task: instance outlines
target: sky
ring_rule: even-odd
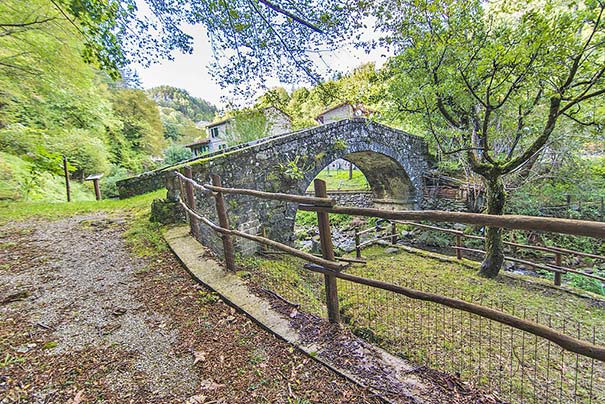
[[[193,37],[193,54],[184,54],[177,52],[173,53],[174,60],[165,60],[147,67],[135,66],[144,88],[149,88],[161,85],[168,85],[186,90],[192,95],[208,101],[220,107],[225,107],[225,101],[222,96],[228,95],[227,90],[223,90],[213,79],[207,67],[213,57],[211,47],[202,27],[198,26],[186,26],[183,30]],[[324,54],[323,58],[330,68],[343,73],[348,72],[361,64],[373,61],[380,67],[386,60],[386,56],[383,56],[384,50],[378,49],[371,54],[367,54],[361,50],[349,46],[338,50],[330,54]],[[277,80],[267,81],[270,87],[281,85]],[[292,85],[283,85],[289,90],[293,90]],[[318,63],[319,67],[324,64]]]

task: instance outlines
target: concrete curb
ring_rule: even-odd
[[[227,303],[237,309],[263,328],[297,348],[311,358],[319,362],[333,371],[360,386],[369,390],[385,402],[390,403],[395,402],[384,397],[379,389],[375,389],[348,371],[317,355],[323,347],[316,345],[309,346],[302,343],[296,330],[291,327],[289,321],[271,307],[268,302],[257,296],[251,294],[243,280],[234,274],[228,273],[214,260],[208,257],[208,250],[189,235],[189,226],[178,226],[165,231],[163,235],[171,249],[195,281],[204,285],[220,295]],[[379,348],[375,348],[375,352],[379,355],[381,361],[389,366],[395,375],[408,375],[403,378],[410,389],[410,395],[416,396],[416,392],[427,389],[422,382],[410,374],[413,367],[401,359],[394,356]],[[415,402],[425,402],[419,397],[414,397]]]

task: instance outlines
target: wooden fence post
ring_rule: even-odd
[[[571,197],[570,193],[569,195],[568,193],[566,196],[566,201],[567,217],[570,217],[571,198]]]
[[[605,211],[605,198],[603,197],[601,197],[600,200],[600,220],[603,221],[604,221]]]
[[[462,238],[460,234],[456,234],[456,256],[458,260],[462,259],[462,250],[460,249],[462,246]]]
[[[397,223],[393,222],[391,224],[391,243],[392,245],[396,245],[397,241],[397,233],[396,224]]]
[[[192,183],[185,181],[185,190],[187,205],[191,210],[195,211],[196,207],[194,189]],[[198,220],[192,215],[188,214],[189,221],[192,234],[198,241],[200,237],[200,228]],[[184,173],[185,177],[191,180],[193,179],[191,167],[185,165],[184,169]]]
[[[63,165],[65,180],[67,202],[71,202],[70,185],[70,181],[68,168],[68,164],[66,156],[63,156]]]
[[[355,226],[354,232],[355,242],[356,258],[361,258],[360,238],[358,226]]]
[[[329,213],[317,211],[321,249],[323,258],[331,261],[335,260],[330,228]],[[338,304],[338,298],[336,278],[332,275],[324,274],[325,283],[326,301],[329,321],[333,323],[340,323],[340,316]],[[325,181],[316,178],[314,181],[315,196],[327,198],[327,190]]]
[[[228,234],[221,234],[225,260],[226,269],[233,272],[236,270],[235,263],[233,242],[231,236]],[[215,192],[214,195],[217,214],[220,226],[225,229],[230,229],[229,224],[228,215],[225,206],[224,198],[222,192]],[[217,187],[222,187],[222,183],[220,177],[214,174],[211,176],[212,184]]]
[[[563,275],[559,272],[555,272],[554,277],[554,284],[557,286],[561,286],[562,276]],[[556,251],[555,256],[555,265],[559,267],[561,266],[561,253]]]

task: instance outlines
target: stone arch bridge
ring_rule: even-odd
[[[224,187],[247,188],[271,192],[282,192],[302,195],[320,171],[333,161],[341,158],[351,162],[361,170],[367,179],[377,207],[388,209],[404,209],[419,208],[424,190],[423,176],[430,166],[427,145],[422,138],[361,118],[354,118],[299,131],[263,139],[227,150],[223,153],[198,159],[187,163],[192,169],[194,179],[200,183],[209,182],[211,173],[220,175]],[[248,196],[225,194],[231,227],[258,235],[261,226],[265,227],[269,238],[286,243],[292,243],[297,204],[265,200]],[[217,223],[213,198],[196,191],[196,209]],[[178,196],[179,188],[173,169],[166,171],[167,203],[174,202]],[[221,248],[220,240],[213,231],[202,225],[200,241],[217,251]],[[236,247],[242,253],[250,252],[253,247],[244,240],[237,240]],[[159,209],[162,205],[155,203],[155,209]]]

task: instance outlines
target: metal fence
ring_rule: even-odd
[[[526,230],[534,229],[605,238],[605,224],[572,220],[516,216],[495,216],[468,213],[431,211],[389,211],[334,206],[334,202],[326,197],[325,181],[315,180],[316,197],[310,197],[222,187],[219,177],[213,176],[211,185],[192,181],[191,171],[186,169],[184,175],[177,173],[186,199],[180,202],[187,213],[194,236],[199,234],[201,223],[221,235],[227,270],[236,270],[232,237],[242,237],[308,262],[304,267],[307,271],[323,275],[325,307],[330,321],[346,323],[357,334],[415,362],[460,375],[462,379],[491,391],[504,400],[515,402],[603,402],[605,398],[605,340],[602,330],[551,314],[518,312],[512,307],[473,296],[447,296],[398,284],[394,279],[386,281],[366,278],[346,273],[351,262],[338,262],[334,256],[328,214],[339,213],[383,218],[393,220],[424,220],[467,223]],[[253,235],[230,228],[224,197],[228,193],[246,195],[300,204],[298,209],[317,212],[322,253],[319,257],[258,235]],[[219,221],[218,225],[197,213],[194,188],[203,197],[214,197]],[[297,295],[296,299],[306,299],[312,296]]]

